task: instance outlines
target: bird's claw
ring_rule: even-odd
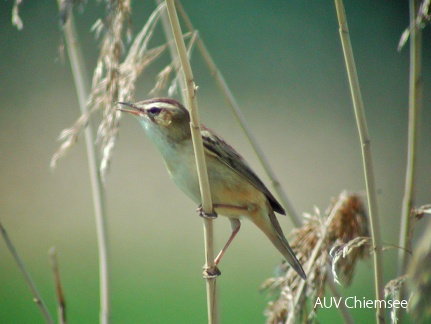
[[[213,266],[215,267],[209,267],[211,268],[204,267],[203,276],[204,279],[214,279],[221,275],[221,271],[219,270],[217,266]]]
[[[215,219],[219,216],[214,211],[211,213],[205,213],[202,207],[202,205],[201,205],[197,208],[197,212],[198,212],[200,217],[208,219]]]

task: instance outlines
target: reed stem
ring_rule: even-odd
[[[411,249],[410,245],[411,221],[411,213],[414,206],[415,196],[415,183],[417,148],[418,144],[419,122],[419,117],[421,109],[422,91],[422,76],[421,72],[422,66],[422,47],[421,30],[417,25],[416,19],[419,8],[419,0],[409,0],[410,29],[410,61],[409,84],[409,111],[408,130],[407,163],[405,181],[404,193],[401,212],[401,222],[399,238],[399,246],[401,247],[398,252],[398,259],[397,276],[400,277],[406,274],[409,259],[408,253]],[[399,301],[405,299],[405,290],[402,286],[397,297]],[[399,316],[400,321],[404,313],[400,312]]]
[[[89,123],[84,131],[88,162],[90,182],[92,191],[93,205],[96,228],[99,256],[100,304],[100,322],[103,324],[109,323],[110,311],[110,306],[108,253],[108,249],[106,229],[105,196],[100,174],[98,167],[98,162],[92,128]],[[83,56],[74,24],[72,11],[70,12],[68,19],[63,27],[65,36],[68,54],[75,83],[81,114],[87,114],[88,84],[88,78],[86,72]]]
[[[410,64],[409,87],[409,108],[407,162],[404,193],[401,216],[401,222],[399,246],[404,248],[399,250],[398,259],[398,276],[405,275],[407,264],[407,251],[410,250],[409,245],[410,219],[412,208],[414,207],[416,162],[419,126],[418,123],[421,106],[422,89],[421,60],[421,32],[416,23],[416,17],[419,5],[417,0],[410,0],[410,23],[411,27],[410,36]]]
[[[198,35],[196,42],[198,48],[211,74],[215,79],[220,89],[237,119],[242,129],[255,152],[260,162],[271,181],[274,189],[277,193],[287,214],[291,219],[295,226],[298,227],[302,225],[302,219],[296,212],[285,191],[269,163],[269,162],[246,120],[241,110],[223,77],[223,76],[215,64],[203,41]],[[176,0],[177,7],[189,31],[196,32],[189,18],[178,0]]]
[[[191,120],[190,125],[196,161],[200,189],[202,200],[202,209],[205,214],[213,214],[213,209],[208,177],[201,135],[199,117],[197,107],[197,100],[196,95],[197,87],[194,80],[192,70],[187,56],[187,52],[184,41],[175,6],[174,0],[166,0],[166,4],[177,49],[184,75],[187,91],[188,102],[187,106],[190,112],[190,116]],[[215,324],[219,322],[217,293],[216,290],[216,277],[206,276],[208,323]],[[205,247],[206,262],[205,271],[215,269],[214,258],[213,229],[212,219],[207,218],[203,218],[204,227]]]
[[[353,104],[361,146],[366,188],[369,209],[370,225],[372,239],[374,252],[374,274],[375,294],[376,300],[384,300],[383,269],[383,262],[382,243],[379,224],[377,200],[371,148],[371,141],[369,137],[365,115],[357,73],[352,49],[344,6],[342,0],[335,0],[340,36],[349,82]],[[376,322],[381,324],[385,323],[385,318],[384,309],[381,308],[379,303],[377,303],[376,312]]]

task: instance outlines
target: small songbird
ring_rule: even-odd
[[[231,223],[232,233],[229,239],[215,260],[216,266],[231,242],[240,229],[240,218],[250,219],[257,227],[261,229],[290,265],[302,278],[306,279],[305,273],[285,237],[274,212],[286,214],[283,208],[245,161],[234,149],[212,131],[201,125],[201,131],[206,161],[211,194],[215,213],[227,216]],[[119,108],[120,111],[130,113],[137,117],[148,136],[161,153],[171,178],[182,191],[197,204],[201,204],[201,197],[190,128],[190,116],[188,110],[178,102],[172,99],[164,98],[157,98],[134,103],[118,102],[132,109]]]

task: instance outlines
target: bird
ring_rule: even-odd
[[[267,237],[301,278],[306,279],[306,274],[284,235],[281,227],[274,212],[285,215],[284,209],[240,154],[220,137],[204,125],[200,125],[212,201],[215,214],[226,216],[230,220],[232,232],[228,240],[214,261],[216,267],[240,228],[242,219],[248,219],[258,227]],[[172,180],[196,205],[201,205],[201,197],[190,127],[190,115],[188,110],[178,101],[168,98],[154,98],[133,103],[129,102],[116,102],[121,105],[117,110],[134,115],[143,127],[147,135],[160,152]]]

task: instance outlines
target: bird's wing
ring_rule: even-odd
[[[231,146],[209,129],[201,125],[201,130],[204,148],[208,150],[210,154],[216,157],[226,165],[239,174],[243,176],[266,196],[270,203],[270,204],[274,211],[285,216],[285,211],[259,178],[253,171],[244,159]]]

